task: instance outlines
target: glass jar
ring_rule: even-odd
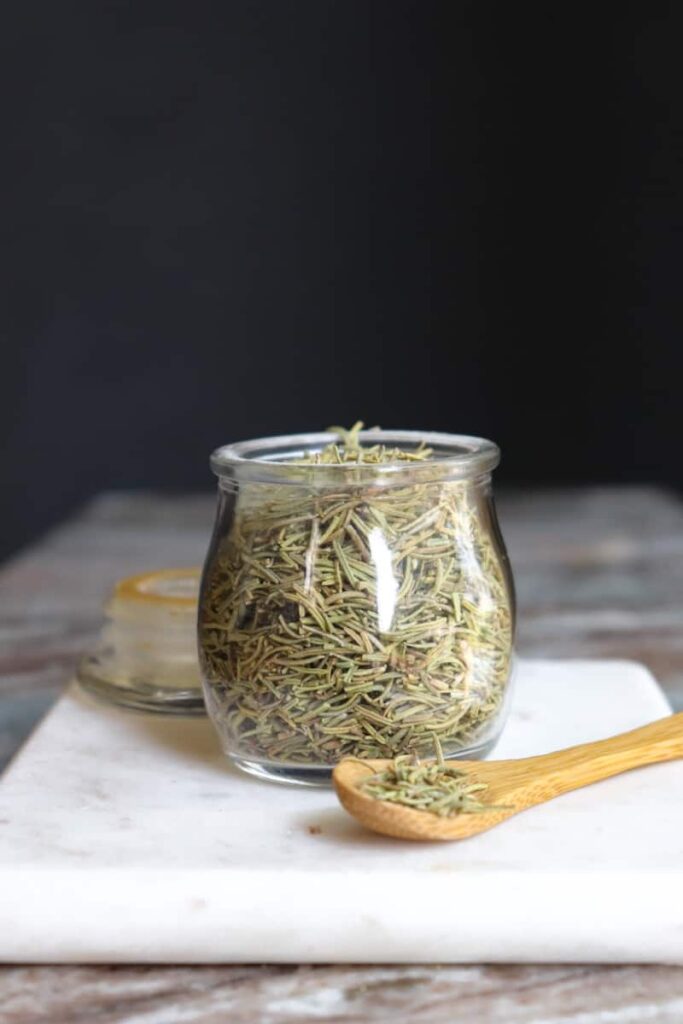
[[[84,656],[78,668],[78,679],[83,687],[99,698],[121,705],[141,710],[182,714],[205,714],[197,654],[196,631],[197,607],[200,571],[196,568],[164,570],[136,575],[119,581],[105,606],[105,621],[95,649]]]
[[[361,445],[399,448],[406,458],[373,464],[364,462],[317,463],[312,460],[332,441],[329,432],[249,441],[219,448],[210,460],[220,486],[216,524],[203,572],[199,604],[199,653],[207,708],[228,757],[243,770],[273,779],[317,784],[329,782],[332,766],[344,756],[389,758],[400,754],[433,755],[439,744],[446,758],[479,758],[494,746],[504,722],[513,655],[514,599],[511,572],[494,510],[490,473],[499,461],[499,450],[492,442],[473,437],[374,429],[357,435]]]

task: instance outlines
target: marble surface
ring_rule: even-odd
[[[385,962],[683,961],[683,903],[671,902],[671,888],[683,888],[683,831],[673,810],[683,786],[683,763],[659,765],[612,779],[530,810],[494,830],[461,843],[418,844],[372,835],[345,814],[331,791],[278,785],[251,778],[228,767],[208,721],[135,714],[98,704],[74,687],[63,697],[0,781],[0,959],[15,962]],[[625,731],[669,713],[668,704],[648,671],[634,663],[609,661],[523,661],[518,668],[510,720],[495,755],[501,758],[527,756]]]
[[[390,1024],[679,1024],[683,1019],[683,969],[658,966],[503,965],[319,966],[266,965],[206,967],[5,967],[2,976],[2,1024],[256,1024]]]
[[[120,1024],[172,1024],[176,1021],[215,1022],[385,1021],[447,1022],[630,1024],[642,1020],[662,1024],[683,1021],[683,969],[670,966],[394,966],[240,966],[189,967],[77,966],[0,967],[1,1024],[34,1024],[100,1020]],[[675,494],[651,487],[613,486],[498,494],[500,517],[515,572],[519,605],[519,650],[526,655],[560,657],[630,657],[651,667],[675,707],[683,708],[683,504]],[[214,496],[113,493],[99,496],[76,516],[15,557],[0,570],[0,764],[7,760],[66,683],[82,649],[91,642],[99,623],[101,602],[116,578],[139,569],[200,562],[214,511]]]

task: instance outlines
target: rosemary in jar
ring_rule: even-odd
[[[200,596],[199,638],[207,706],[229,755],[247,770],[305,780],[306,773],[287,772],[287,766],[325,768],[348,756],[372,758],[423,754],[438,738],[447,756],[477,756],[493,745],[502,722],[503,701],[510,670],[513,624],[511,592],[504,551],[492,509],[487,475],[477,461],[463,469],[456,454],[442,444],[477,440],[435,435],[439,448],[403,433],[396,445],[379,430],[360,434],[360,424],[348,432],[334,427],[335,441],[302,449],[290,443],[287,463],[274,463],[280,472],[291,466],[293,482],[241,476],[239,470],[222,481],[224,493]]]

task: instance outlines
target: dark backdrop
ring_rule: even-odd
[[[683,7],[674,3],[528,4],[386,0],[258,0],[63,3],[11,0],[2,11],[4,314],[0,422],[2,430],[2,549],[7,553],[103,487],[209,488],[208,452],[227,440],[364,419],[387,426],[424,427],[489,435],[505,449],[501,478],[514,483],[644,480],[680,485],[681,293],[681,48]]]

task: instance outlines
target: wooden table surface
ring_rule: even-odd
[[[664,966],[303,966],[149,967],[0,967],[0,1024],[58,1024],[69,1021],[168,1024],[175,1022],[293,1024],[311,1021],[341,1022],[414,1021],[423,1024],[514,1024],[518,1022],[596,1024],[683,1022],[683,968]],[[519,603],[518,649],[525,655],[626,657],[642,661],[654,671],[676,708],[683,709],[683,503],[674,495],[650,488],[593,488],[504,495],[499,502],[500,518],[514,567]],[[201,563],[213,517],[212,496],[174,497],[121,493],[101,495],[81,514],[8,563],[0,573],[0,766],[5,763],[69,678],[80,652],[91,643],[100,622],[102,600],[116,578],[145,569]]]

